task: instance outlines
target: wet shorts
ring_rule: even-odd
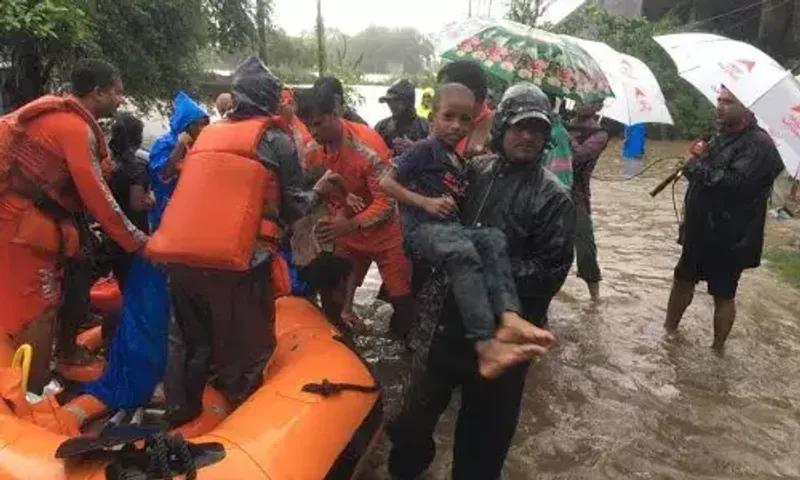
[[[703,281],[707,282],[708,288],[708,293],[714,297],[730,299],[735,298],[742,270],[722,267],[717,266],[712,268],[700,262],[693,259],[689,258],[684,253],[681,257],[675,269],[674,275],[676,279],[696,283]]]

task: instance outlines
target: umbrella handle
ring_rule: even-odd
[[[657,196],[660,193],[668,186],[672,183],[677,181],[683,174],[683,168],[681,167],[674,172],[668,177],[664,180],[650,192],[650,196],[653,197]]]

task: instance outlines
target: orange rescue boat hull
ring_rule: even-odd
[[[284,297],[276,301],[278,346],[265,372],[265,383],[255,394],[210,432],[190,439],[193,443],[214,442],[222,444],[226,452],[225,459],[198,471],[198,478],[205,480],[222,479],[318,480],[328,478],[349,478],[357,468],[357,464],[376,436],[381,422],[381,400],[379,392],[369,393],[348,390],[329,397],[303,392],[304,385],[324,381],[370,386],[375,384],[375,379],[356,354],[337,339],[339,334],[312,303],[298,297]],[[55,449],[68,437],[56,434],[0,411],[0,479],[105,479],[106,461],[65,462],[54,458]]]

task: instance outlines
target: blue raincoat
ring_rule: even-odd
[[[167,356],[167,339],[170,305],[166,273],[137,254],[133,259],[123,294],[123,316],[110,345],[105,370],[101,379],[85,384],[83,390],[99,399],[111,410],[139,407],[148,404],[157,384],[163,379]]]
[[[623,158],[638,159],[644,156],[645,151],[646,133],[646,126],[642,123],[626,126],[625,127],[625,138],[623,146]]]
[[[185,131],[194,123],[208,117],[207,113],[200,105],[195,102],[184,92],[179,92],[175,99],[174,111],[170,119],[170,131],[158,139],[150,148],[148,168],[151,184],[151,189],[154,194],[156,202],[155,206],[150,213],[150,221],[151,231],[155,231],[160,224],[161,219],[177,183],[177,178],[164,179],[163,173],[172,151],[178,142],[178,136]]]

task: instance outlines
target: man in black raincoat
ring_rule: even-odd
[[[399,156],[413,144],[428,137],[429,133],[428,121],[419,117],[416,111],[415,104],[416,94],[414,86],[410,81],[402,79],[389,88],[386,95],[380,98],[379,102],[388,104],[392,115],[382,120],[376,124],[375,129],[382,137],[395,156]]]
[[[766,132],[758,127],[755,117],[724,86],[718,98],[717,115],[717,131],[706,145],[693,148],[693,155],[684,166],[683,172],[690,184],[685,199],[685,215],[681,234],[682,254],[674,273],[674,282],[669,302],[665,327],[668,331],[676,330],[686,309],[692,302],[696,283],[702,279],[708,283],[708,291],[715,299],[713,350],[721,353],[735,319],[735,297],[741,273],[745,269],[759,267],[761,259],[767,203],[773,183],[783,169],[782,161],[772,140]]]
[[[178,398],[167,398],[169,409],[168,420],[173,425],[184,424],[202,412],[202,393],[213,365],[216,375],[214,384],[234,406],[238,406],[260,386],[263,380],[263,371],[275,347],[275,316],[269,262],[274,253],[259,245],[251,260],[250,269],[242,272],[196,268],[183,265],[170,265],[169,272],[175,299],[176,316],[186,348],[181,368],[170,368],[174,377],[165,378],[167,383],[183,383],[183,393],[174,385],[168,385],[167,391],[176,391]],[[256,153],[263,166],[277,175],[280,185],[279,211],[265,211],[264,218],[286,226],[309,212],[321,197],[317,191],[301,191],[302,173],[294,143],[284,131],[272,126],[266,128],[256,148]],[[232,91],[234,106],[224,121],[229,125],[255,118],[275,117],[283,84],[255,57],[248,57],[238,68],[233,77]],[[207,127],[206,135],[225,125],[218,123]],[[174,355],[171,362],[180,360]]]
[[[414,351],[413,365],[406,387],[403,409],[388,430],[392,445],[388,469],[395,480],[415,479],[427,469],[435,455],[433,432],[455,389],[461,388],[461,406],[458,414],[452,472],[454,480],[474,479],[491,480],[499,478],[516,428],[529,364],[523,363],[511,368],[495,381],[480,378],[473,346],[466,338],[452,294],[447,294],[441,276],[434,274],[419,293],[420,321],[412,340]],[[492,131],[492,148],[499,154],[476,158],[465,203],[461,206],[462,220],[467,225],[486,225],[500,229],[507,237],[508,251],[522,307],[521,315],[538,326],[546,326],[549,304],[563,284],[573,261],[575,210],[568,191],[563,188],[555,176],[541,167],[541,156],[552,127],[549,100],[537,86],[524,83],[512,87],[506,92],[495,116]]]

